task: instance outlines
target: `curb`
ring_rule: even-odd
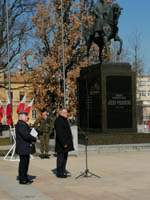
[[[122,152],[139,151],[150,151],[150,143],[146,144],[125,144],[109,145],[91,145],[87,146],[87,150],[89,154],[92,154],[106,152]],[[0,146],[0,155],[1,155],[8,152],[8,151],[11,147],[11,145],[7,145],[3,146]],[[85,145],[80,145],[79,143],[78,150],[76,153],[76,155],[84,154],[85,152]],[[50,154],[54,154],[54,145],[50,144]],[[39,145],[39,141],[36,146],[37,154],[41,153],[40,152]],[[71,155],[73,154],[71,153],[70,153]]]

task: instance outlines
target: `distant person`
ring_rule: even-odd
[[[1,122],[0,123],[0,136],[2,136],[3,126]]]
[[[150,133],[150,119],[148,122],[148,130]]]
[[[27,173],[28,171],[30,159],[30,154],[36,153],[35,152],[35,148],[34,144],[36,141],[36,137],[32,136],[31,134],[31,130],[28,124],[27,125],[28,117],[28,113],[25,111],[20,111],[18,114],[18,121],[15,127],[16,131],[16,153],[20,156],[19,169],[18,167],[19,177],[19,183],[22,184],[30,184],[33,182],[29,180],[28,177]]]
[[[60,178],[67,178],[66,170],[66,166],[68,157],[68,152],[74,150],[73,143],[72,135],[70,126],[69,125],[67,118],[68,116],[68,112],[66,108],[64,108],[60,110],[59,115],[56,119],[54,125],[56,133],[56,139],[55,148],[55,152],[57,152],[57,177]]]
[[[144,127],[145,131],[148,130],[148,122],[146,121],[144,121]]]
[[[49,153],[49,145],[50,135],[52,132],[54,128],[54,117],[53,115],[49,116],[48,117],[48,113],[46,109],[47,108],[43,108],[41,112],[41,117],[36,120],[33,126],[34,126],[37,131],[38,131],[39,135],[40,142],[40,146],[41,156],[40,154],[41,159],[48,158],[49,158],[48,151]]]

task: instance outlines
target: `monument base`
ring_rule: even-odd
[[[81,70],[80,76],[78,80],[78,120],[79,134],[83,131],[89,133],[97,132],[98,133],[137,133],[136,114],[136,75],[131,69],[131,65],[128,63],[105,63],[103,64],[98,64],[90,66]]]

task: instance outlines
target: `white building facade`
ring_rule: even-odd
[[[137,77],[137,122],[140,124],[148,124],[148,122],[150,119],[150,75],[145,75],[147,76],[141,76]]]

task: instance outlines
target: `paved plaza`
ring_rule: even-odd
[[[2,157],[0,159],[0,200],[23,200],[27,199],[40,200],[97,200],[101,199],[104,200],[150,200],[150,151],[135,151],[133,152],[105,152],[94,154],[88,155],[88,167],[90,171],[101,177],[102,178],[98,178],[94,176],[90,177],[81,177],[77,179],[75,178],[82,172],[85,170],[85,155],[70,156],[68,161],[67,170],[71,172],[71,176],[66,179],[60,179],[55,176],[56,158],[52,155],[50,159],[46,159],[42,160],[38,157],[34,157],[30,164],[29,174],[36,177],[31,185],[19,185],[17,179],[16,181],[18,162],[16,161],[4,161]]]

